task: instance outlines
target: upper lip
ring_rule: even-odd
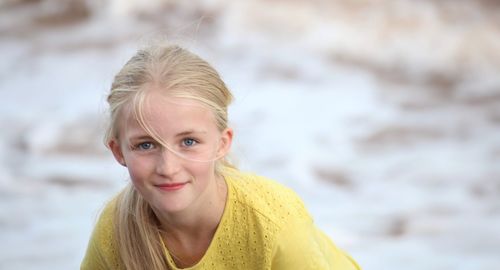
[[[157,184],[154,186],[164,187],[168,187],[182,185],[188,183],[186,182],[173,182],[171,183],[163,183]]]

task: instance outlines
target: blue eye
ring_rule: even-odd
[[[153,148],[153,143],[149,142],[145,142],[138,144],[138,145],[137,149],[138,148],[141,150],[149,150]]]
[[[194,139],[190,138],[186,138],[185,140],[184,138],[182,142],[184,146],[189,147],[190,147],[196,144],[197,143]]]

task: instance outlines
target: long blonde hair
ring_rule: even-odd
[[[150,84],[156,86],[176,97],[190,98],[198,101],[209,107],[213,111],[218,129],[222,131],[227,127],[227,108],[232,100],[232,95],[214,68],[198,56],[176,45],[161,44],[152,46],[139,50],[124,66],[115,77],[107,100],[110,107],[110,124],[105,136],[105,142],[107,146],[111,140],[119,140],[119,118],[126,106],[132,106],[136,116],[141,114],[142,101],[146,94],[143,85]],[[169,269],[168,268],[159,234],[158,221],[151,207],[130,183],[118,196],[117,201],[115,224],[117,242],[120,256],[126,269],[141,270]],[[225,158],[216,162],[215,173],[219,175],[224,167],[233,167]]]

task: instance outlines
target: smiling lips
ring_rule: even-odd
[[[184,182],[186,183],[167,183],[156,185],[155,186],[165,191],[173,191],[178,190],[185,186],[188,183]]]

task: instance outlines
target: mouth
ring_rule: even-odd
[[[184,187],[187,183],[188,182],[185,182],[181,183],[165,183],[156,185],[154,186],[162,190],[167,191],[173,191],[178,190]]]

